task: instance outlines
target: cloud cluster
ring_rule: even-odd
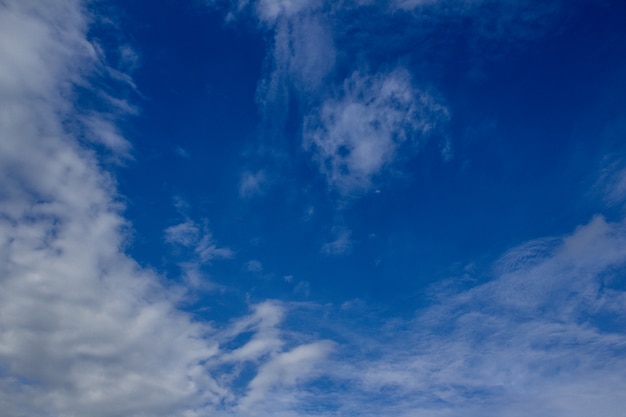
[[[468,53],[467,71],[480,75],[483,60],[498,57],[519,43],[540,36],[561,6],[560,2],[548,5],[532,0],[509,1],[495,0],[463,1],[431,0],[400,0],[389,2],[370,0],[352,0],[330,3],[313,0],[302,1],[284,0],[234,0],[230,3],[229,20],[246,15],[253,15],[261,29],[270,33],[265,73],[258,85],[257,100],[264,118],[268,137],[273,139],[284,134],[285,124],[296,106],[302,121],[302,147],[308,151],[331,188],[348,195],[370,188],[375,177],[390,172],[399,154],[396,147],[407,138],[422,144],[428,137],[425,132],[437,127],[438,133],[444,132],[449,115],[445,106],[431,95],[414,87],[414,81],[403,60],[408,48],[427,66],[429,61],[440,59],[443,52],[431,50],[441,36],[464,36]],[[388,38],[380,31],[393,23],[401,15],[403,24],[413,23],[415,27],[405,33],[407,39],[400,40],[392,33]],[[452,158],[452,142],[444,142],[441,155],[446,159]],[[435,87],[426,79],[417,79],[419,84],[431,90]],[[387,49],[398,48],[398,56],[385,58]],[[467,21],[466,25],[456,26],[459,21]],[[449,30],[464,32],[450,35]]]
[[[340,97],[324,101],[318,114],[308,117],[305,123],[304,136],[305,148],[311,151],[321,171],[326,177],[330,185],[345,193],[369,189],[372,185],[373,178],[391,165],[397,159],[399,150],[404,149],[408,154],[417,149],[431,131],[448,117],[448,110],[427,93],[413,87],[410,75],[406,70],[398,69],[390,73],[367,76],[355,72],[344,84]]]

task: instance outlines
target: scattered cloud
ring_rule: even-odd
[[[603,415],[618,416],[621,412],[621,393],[626,386],[626,377],[615,371],[626,366],[626,340],[621,323],[626,314],[626,298],[620,273],[626,265],[626,226],[624,222],[611,223],[598,216],[569,235],[558,239],[543,239],[525,244],[508,252],[497,263],[494,280],[465,291],[449,294],[434,305],[419,312],[412,321],[392,321],[378,330],[382,333],[372,337],[355,336],[354,342],[363,347],[363,357],[347,352],[340,364],[336,364],[334,377],[355,388],[345,395],[340,411],[345,414],[356,412],[366,416],[392,414],[406,417],[420,413],[442,416],[518,416],[541,413],[556,416],[586,416],[600,410]],[[367,398],[373,408],[363,411],[362,402]]]
[[[443,128],[450,115],[444,104],[426,91],[416,88],[408,72],[401,67],[397,58],[411,48],[426,63],[440,58],[442,52],[430,50],[439,43],[431,41],[435,33],[455,31],[467,39],[468,59],[466,71],[473,76],[485,77],[483,61],[501,56],[518,44],[523,44],[544,34],[563,5],[560,1],[545,4],[531,0],[507,1],[497,0],[459,1],[435,0],[400,0],[389,2],[379,2],[371,0],[352,0],[330,3],[314,0],[299,1],[285,0],[234,0],[229,3],[229,20],[251,14],[262,29],[270,33],[265,73],[258,85],[257,98],[271,141],[284,134],[287,118],[296,103],[303,121],[302,143],[332,188],[343,194],[357,194],[371,187],[376,177],[398,167],[397,161],[401,143],[410,142],[415,146],[406,148],[408,157],[413,156],[436,126]],[[407,45],[397,46],[398,38],[391,35],[388,41],[381,33],[381,27],[392,24],[400,16],[416,23],[405,34]],[[452,160],[455,148],[452,139],[441,134],[440,153],[444,160]],[[385,62],[385,51],[395,46],[399,48],[392,61]],[[418,82],[431,90],[432,85],[419,78]],[[438,71],[436,63],[429,71]],[[391,71],[380,68],[398,68]]]
[[[172,416],[279,416],[283,417],[355,415],[506,417],[545,415],[557,417],[622,416],[626,379],[625,295],[623,273],[626,267],[626,223],[597,216],[568,235],[535,240],[508,251],[492,266],[493,279],[464,291],[452,291],[416,312],[412,319],[380,320],[383,325],[334,319],[330,306],[313,306],[315,317],[305,333],[297,322],[304,306],[264,300],[250,305],[250,311],[222,324],[201,321],[179,308],[181,294],[165,287],[157,273],[142,267],[124,252],[129,236],[114,178],[102,168],[99,151],[77,133],[89,129],[111,153],[123,154],[129,149],[110,113],[93,111],[87,119],[75,106],[76,85],[98,90],[88,79],[104,62],[88,39],[89,13],[82,2],[69,0],[30,1],[7,0],[0,4],[0,161],[0,402],[4,416]],[[336,96],[322,100],[317,113],[308,115],[304,142],[331,185],[345,192],[370,188],[375,178],[391,166],[402,146],[419,146],[435,120],[447,117],[446,110],[417,88],[403,70],[369,75],[355,71]],[[235,256],[231,250],[217,245],[207,227],[186,219],[164,230],[166,242],[191,250],[199,263]],[[278,26],[281,16],[296,16],[317,2],[255,2],[264,20]],[[327,254],[344,254],[352,245],[350,229],[338,227],[321,251]],[[608,202],[623,200],[623,171],[617,170],[607,186]],[[353,300],[336,309],[341,313],[368,310],[364,302]],[[197,262],[186,265],[189,285],[198,285]],[[301,77],[308,86],[321,81],[319,75]],[[319,335],[335,332],[341,344]],[[308,283],[302,280],[294,290],[308,291]]]
[[[304,135],[305,148],[311,152],[319,167],[331,186],[346,194],[369,189],[372,185],[374,177],[381,174],[392,165],[401,147],[410,152],[416,150],[437,127],[440,123],[448,119],[448,110],[430,95],[413,87],[410,75],[406,70],[398,69],[390,73],[371,76],[355,73],[345,82],[340,97],[325,101],[318,113],[307,118],[305,122]]]
[[[300,345],[288,351],[282,352],[261,366],[256,376],[250,381],[247,392],[238,405],[238,409],[247,414],[270,415],[275,411],[281,412],[283,407],[287,409],[296,409],[299,405],[299,397],[304,393],[298,388],[304,383],[322,375],[319,366],[332,351],[334,344],[329,341],[318,341],[308,344]]]

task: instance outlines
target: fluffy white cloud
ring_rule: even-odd
[[[203,369],[202,361],[216,354],[218,345],[205,339],[211,331],[208,326],[197,324],[178,310],[153,273],[142,269],[123,253],[125,224],[110,175],[100,169],[95,153],[80,146],[69,127],[81,123],[115,153],[129,149],[124,139],[111,133],[116,131],[106,114],[91,114],[87,120],[72,107],[73,85],[85,85],[90,72],[102,65],[85,36],[89,22],[80,1],[10,1],[0,4],[0,100],[4,105],[0,120],[0,219],[0,287],[2,295],[0,306],[0,402],[5,416],[70,415],[97,416],[146,415],[170,415],[174,410],[220,400],[224,392]]]
[[[2,416],[158,416],[215,414],[223,402],[236,401],[236,389],[223,366],[256,358],[260,366],[297,349],[300,342],[285,344],[283,334],[278,330],[283,314],[279,306],[266,303],[253,308],[253,313],[218,331],[176,308],[180,292],[166,290],[155,273],[140,267],[122,251],[126,244],[126,227],[112,177],[102,169],[95,151],[79,143],[87,130],[114,154],[130,149],[111,121],[110,114],[93,112],[87,120],[74,106],[75,86],[88,87],[92,73],[108,74],[98,54],[85,37],[90,23],[84,4],[78,1],[8,1],[0,3],[0,167],[0,402]],[[201,261],[230,256],[232,252],[214,245],[209,233],[190,221],[169,228],[165,235],[173,243],[192,247]],[[222,344],[241,336],[242,332],[251,332],[258,346],[229,352]],[[295,375],[289,364],[283,364],[284,372]],[[249,389],[257,393],[261,383]],[[307,355],[309,365],[315,359]]]
[[[401,147],[407,145],[404,149],[408,152],[414,151],[440,123],[448,118],[447,109],[436,101],[432,96],[414,87],[408,72],[400,68],[390,73],[371,76],[355,73],[345,82],[340,97],[325,101],[317,114],[308,118],[305,123],[304,136],[305,147],[312,153],[321,171],[333,187],[346,194],[371,188],[374,178],[392,165]]]

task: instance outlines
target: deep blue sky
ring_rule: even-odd
[[[480,279],[488,278],[488,264],[505,250],[532,238],[569,232],[572,226],[587,221],[598,208],[593,198],[584,198],[604,155],[620,149],[619,139],[598,137],[597,132],[624,110],[626,56],[620,53],[626,43],[620,6],[583,3],[533,19],[534,4],[524,7],[529,22],[503,29],[505,34],[489,33],[500,17],[497,5],[483,5],[484,16],[448,16],[421,23],[410,11],[384,15],[385,5],[336,12],[329,19],[348,22],[334,34],[341,58],[326,87],[330,90],[340,83],[343,73],[366,67],[372,71],[402,64],[414,74],[414,83],[437,95],[450,111],[450,119],[418,152],[400,157],[393,176],[376,180],[382,192],[348,197],[333,195],[300,148],[305,104],[291,103],[284,123],[268,134],[265,125],[277,122],[261,119],[254,97],[269,64],[272,32],[245,14],[233,22],[224,23],[224,11],[205,8],[193,2],[161,2],[150,8],[142,1],[116,5],[124,35],[140,55],[140,67],[132,74],[141,94],[141,114],[129,122],[127,136],[133,144],[135,160],[118,173],[122,194],[128,198],[128,217],[137,232],[130,249],[142,263],[165,269],[173,279],[177,274],[161,231],[181,219],[172,202],[177,196],[188,202],[189,217],[207,219],[215,238],[238,253],[236,259],[212,263],[216,280],[258,297],[291,298],[281,280],[288,274],[308,282],[316,300],[335,303],[358,297],[382,305],[399,303],[410,311],[419,305],[422,288],[476,261]],[[268,184],[261,197],[241,198],[237,190],[243,171],[265,169]],[[319,251],[338,226],[350,231],[351,249],[335,256],[326,256]],[[263,264],[263,274],[249,274],[242,265],[254,258]],[[441,140],[449,140],[453,154],[448,161],[440,155]],[[306,92],[290,92],[292,101],[306,100]],[[181,148],[190,155],[182,158],[176,150]],[[309,206],[316,212],[306,220]]]
[[[11,0],[0,3],[0,406],[7,417],[278,416],[515,417],[533,415],[552,417],[623,416],[626,370],[626,2],[615,0],[343,0],[49,0]]]

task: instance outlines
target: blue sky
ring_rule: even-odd
[[[623,415],[626,386],[626,155],[626,6],[621,1],[449,0],[205,0],[151,1],[10,0],[0,3],[0,407],[6,416],[196,416],[367,416],[482,417]]]

